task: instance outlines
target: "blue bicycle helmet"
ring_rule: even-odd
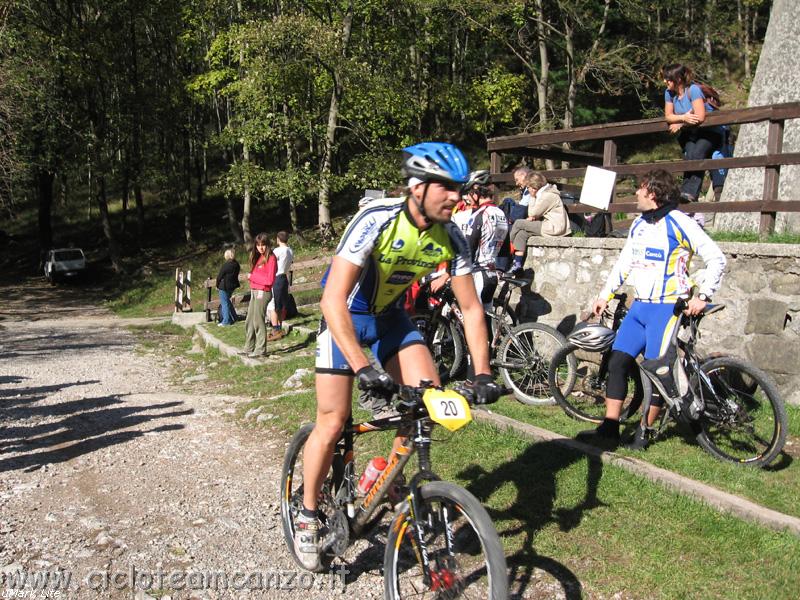
[[[467,161],[462,152],[455,146],[449,143],[433,142],[424,142],[403,149],[405,158],[403,165],[403,171],[407,177],[414,177],[424,181],[437,181],[452,182],[463,184],[469,180],[469,169]]]

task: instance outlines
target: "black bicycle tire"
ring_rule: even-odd
[[[548,372],[548,384],[551,392],[557,403],[567,415],[578,420],[593,423],[599,423],[603,420],[602,416],[594,416],[581,410],[569,401],[567,397],[571,397],[578,374],[577,365],[577,359],[574,359],[574,353],[579,349],[574,345],[569,343],[553,356]],[[643,400],[646,387],[642,377],[634,377],[628,376],[633,379],[634,392],[629,402],[624,403],[620,416],[620,421],[625,421],[637,412]],[[573,365],[570,378],[563,386],[559,386],[557,380],[558,365],[568,356],[573,356]]]
[[[294,551],[294,530],[289,506],[290,498],[286,495],[290,488],[287,479],[291,472],[293,476],[295,464],[310,434],[314,427],[314,423],[309,423],[300,427],[293,437],[288,446],[285,455],[281,473],[280,490],[280,508],[282,529],[287,547],[292,558],[298,566],[305,569]],[[320,566],[317,572],[322,572],[328,569],[333,557],[328,555],[323,555],[320,562]]]
[[[518,401],[527,405],[547,405],[554,404],[555,400],[550,392],[548,382],[548,374],[551,357],[542,357],[546,359],[536,370],[537,378],[541,378],[541,382],[548,395],[534,396],[525,392],[512,377],[512,373],[519,371],[502,365],[509,363],[509,351],[516,340],[525,332],[537,331],[554,339],[557,343],[557,349],[568,345],[565,337],[553,327],[540,323],[524,323],[512,329],[510,333],[502,340],[497,351],[498,363],[498,369],[506,386],[510,389]],[[574,362],[570,366],[573,371],[575,367]]]
[[[466,366],[466,344],[463,331],[459,324],[452,320],[437,315],[433,317],[429,331],[429,339],[425,341],[430,350],[439,374],[442,385],[459,376]],[[452,341],[453,362],[449,369],[441,360],[441,354],[436,350],[437,336],[442,328],[447,328],[449,332],[449,337]]]
[[[713,456],[719,459],[741,465],[745,465],[763,468],[771,463],[783,449],[786,439],[788,424],[788,419],[785,407],[776,386],[765,372],[746,361],[730,356],[723,356],[706,361],[700,367],[706,375],[722,367],[733,369],[743,372],[749,377],[756,381],[763,390],[771,406],[774,419],[773,435],[766,449],[757,456],[744,460],[728,454],[715,443],[709,429],[710,422],[703,414],[697,424],[696,439],[699,445]]]
[[[508,596],[508,574],[504,551],[495,527],[489,515],[481,504],[470,492],[450,482],[434,481],[420,487],[420,495],[424,503],[434,499],[444,499],[455,505],[466,518],[476,533],[481,545],[484,556],[488,581],[489,600],[505,600]],[[406,522],[410,517],[410,507],[405,501],[398,509],[389,527],[384,558],[384,584],[385,598],[389,600],[402,600],[397,574],[398,558],[403,539],[401,536],[407,531]]]

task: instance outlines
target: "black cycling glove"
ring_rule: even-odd
[[[395,390],[395,384],[389,375],[376,369],[370,365],[359,369],[356,373],[356,377],[358,381],[358,386],[360,390],[388,393],[393,393]]]
[[[480,405],[491,404],[497,402],[502,394],[502,389],[493,379],[491,375],[485,374],[480,374],[475,377],[473,386],[474,394],[474,404]]]

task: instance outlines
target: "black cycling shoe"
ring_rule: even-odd
[[[645,451],[649,445],[651,430],[640,425],[636,430],[631,440],[624,445],[625,449],[633,451]]]
[[[607,448],[615,448],[619,446],[620,442],[619,421],[608,419],[604,419],[602,423],[595,429],[581,431],[576,435],[575,439],[582,442]]]

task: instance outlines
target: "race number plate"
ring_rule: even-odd
[[[472,419],[469,405],[465,398],[460,394],[452,390],[445,390],[427,389],[423,396],[423,400],[433,421],[441,425],[451,431],[455,431],[469,423]]]

